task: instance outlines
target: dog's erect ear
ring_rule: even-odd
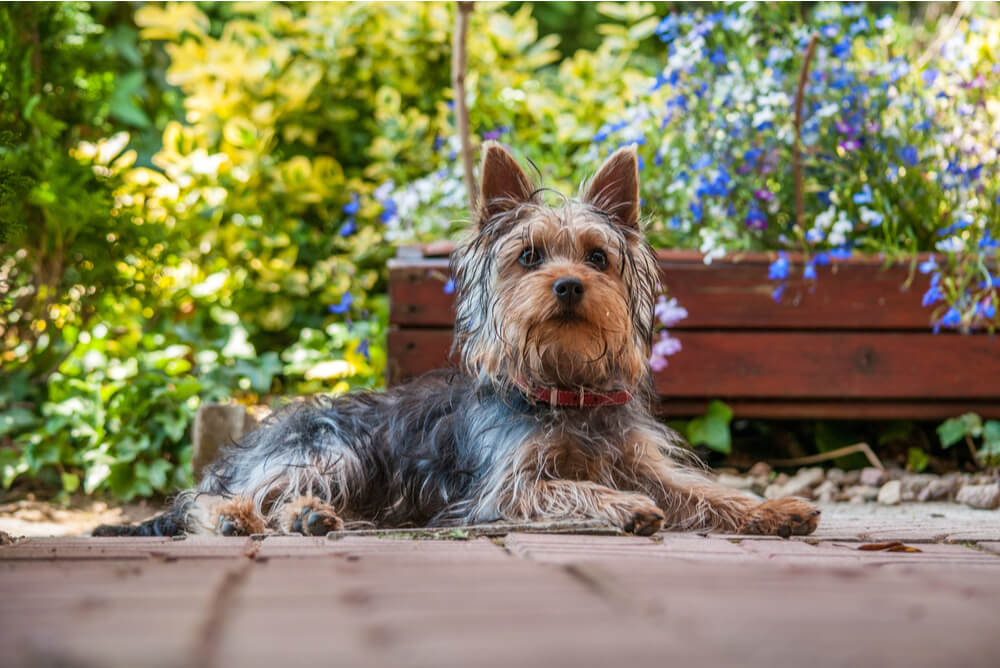
[[[493,216],[530,199],[535,190],[531,181],[511,154],[497,142],[489,141],[483,145],[483,156],[481,168],[481,179],[479,211],[480,225]]]
[[[631,145],[618,150],[607,159],[598,171],[588,188],[584,201],[609,214],[618,225],[638,229],[639,223],[639,183],[638,160],[635,146]]]

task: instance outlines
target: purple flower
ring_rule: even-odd
[[[345,292],[338,304],[332,304],[328,306],[329,312],[336,314],[342,314],[347,313],[353,301],[352,293]]]
[[[660,332],[660,340],[655,343],[652,348],[653,354],[658,356],[665,357],[675,354],[681,350],[682,346],[679,340],[671,336],[665,329]]]
[[[837,120],[834,124],[835,129],[842,134],[849,135],[854,135],[857,131],[854,127],[842,120]]]
[[[676,298],[667,299],[664,295],[660,295],[654,308],[655,315],[664,327],[672,327],[678,322],[689,315],[686,309],[678,305]]]
[[[775,195],[768,189],[764,188],[765,189],[758,189],[753,192],[754,196],[762,200],[766,201],[770,201],[774,199]]]
[[[745,219],[745,224],[749,229],[758,230],[763,230],[767,228],[768,221],[764,213],[760,209],[753,205],[752,205],[749,210]]]
[[[856,139],[848,139],[841,142],[837,145],[843,150],[848,152],[856,150],[861,147],[861,143]]]
[[[779,251],[779,258],[770,264],[768,274],[769,280],[784,280],[788,278],[789,270],[789,262],[786,251]]]
[[[919,154],[917,148],[912,145],[908,145],[899,150],[900,156],[904,163],[911,167],[916,166],[919,161]]]

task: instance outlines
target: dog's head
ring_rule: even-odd
[[[456,282],[456,344],[461,350],[463,364],[468,373],[500,383],[528,383],[569,388],[627,389],[639,386],[647,377],[658,277],[656,262],[640,230],[638,161],[634,148],[622,148],[608,158],[591,181],[582,188],[580,200],[554,199],[550,192],[537,187],[503,146],[490,142],[484,147],[477,226],[453,254],[452,269]]]

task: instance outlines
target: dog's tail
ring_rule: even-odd
[[[194,500],[187,494],[182,494],[176,498],[171,508],[165,512],[138,524],[106,525],[101,525],[92,530],[92,536],[99,537],[122,536],[175,536],[189,533],[191,521],[190,514]]]

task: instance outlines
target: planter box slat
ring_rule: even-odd
[[[702,413],[710,399],[726,400],[738,416],[772,418],[894,419],[899,418],[937,420],[969,411],[1000,418],[1000,338],[984,334],[930,333],[931,309],[922,308],[919,299],[928,286],[928,277],[917,274],[907,292],[900,288],[910,275],[910,267],[898,265],[885,269],[877,260],[856,258],[819,268],[818,282],[789,281],[783,301],[777,304],[770,295],[778,283],[767,279],[767,268],[777,254],[746,254],[736,260],[727,258],[706,266],[697,252],[659,251],[663,279],[690,315],[673,330],[684,347],[655,378],[661,414],[682,416]],[[388,338],[388,379],[391,385],[450,363],[453,296],[442,289],[448,279],[447,244],[437,244],[431,258],[412,251],[389,262],[390,330]],[[801,258],[789,257],[800,268]]]
[[[917,274],[908,290],[901,289],[909,275],[909,267],[896,265],[884,270],[875,262],[838,263],[817,268],[819,276],[816,282],[789,280],[782,300],[775,303],[771,294],[780,283],[767,280],[768,258],[755,255],[739,261],[718,260],[709,266],[696,259],[669,259],[661,254],[662,279],[672,295],[689,311],[689,317],[677,324],[677,329],[769,329],[928,330],[932,309],[921,307],[921,296],[929,287],[929,277]],[[444,293],[443,287],[449,276],[446,258],[390,262],[390,323],[406,327],[451,327],[453,295]],[[801,265],[797,265],[794,272],[801,276]]]
[[[1000,401],[1000,384],[992,374],[973,373],[952,363],[957,357],[968,360],[973,369],[1000,367],[1000,347],[988,337],[910,333],[883,334],[827,332],[737,332],[685,331],[675,333],[684,349],[669,359],[669,368],[655,375],[655,387],[661,398],[710,398],[873,399],[972,399]],[[393,383],[449,364],[448,353],[451,343],[451,330],[441,329],[392,330],[389,335],[389,358],[393,360],[392,379]]]

